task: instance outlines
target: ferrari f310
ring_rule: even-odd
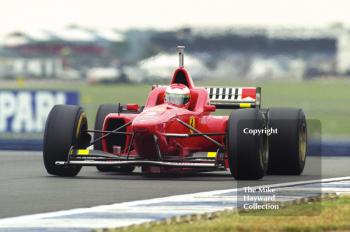
[[[186,172],[228,170],[235,179],[253,180],[262,178],[265,174],[300,175],[304,169],[307,150],[307,126],[304,112],[300,109],[284,108],[272,108],[262,109],[261,104],[261,87],[199,87],[195,86],[188,71],[184,66],[184,47],[178,46],[179,66],[175,71],[168,86],[154,85],[143,107],[136,104],[103,104],[98,109],[93,130],[88,127],[88,121],[82,107],[70,105],[55,105],[48,116],[45,129],[43,155],[45,168],[49,174],[60,176],[76,176],[83,166],[96,166],[99,171],[104,172],[108,171],[130,173],[140,166],[143,173],[181,173]],[[230,109],[230,115],[217,115],[217,109]],[[259,131],[262,133],[247,133],[250,131]],[[263,133],[272,130],[276,133]]]

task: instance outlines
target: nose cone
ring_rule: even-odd
[[[134,132],[143,132],[154,133],[157,126],[157,125],[161,124],[168,119],[167,113],[167,108],[168,107],[160,105],[162,106],[155,107],[151,109],[147,110],[146,110],[138,115],[133,121],[132,125]]]

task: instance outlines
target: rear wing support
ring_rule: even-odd
[[[261,104],[261,87],[205,87],[208,93],[209,99],[209,105],[215,105],[217,109],[228,109],[251,108],[260,108]]]

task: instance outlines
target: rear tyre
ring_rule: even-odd
[[[277,128],[278,134],[269,136],[269,163],[267,173],[277,175],[300,175],[303,171],[305,165],[307,149],[307,126],[304,112],[300,109],[280,108],[270,108],[267,112],[269,120],[269,127],[273,128]]]
[[[228,154],[229,166],[232,175],[235,179],[242,180],[255,180],[263,177],[267,169],[268,153],[268,144],[266,134],[254,135],[248,133],[248,129],[264,129],[266,125],[265,115],[258,109],[240,109],[232,112],[228,119],[227,132],[227,142],[226,140]]]
[[[118,113],[118,105],[112,104],[102,104],[98,109],[96,116],[95,126],[95,130],[102,130],[105,117],[109,114],[112,113]],[[101,172],[118,172],[129,173],[133,171],[135,167],[131,166],[118,167],[110,166],[96,166],[97,170]],[[102,144],[102,139],[94,144],[94,149],[103,151]],[[94,141],[102,136],[102,133],[94,133]]]
[[[72,177],[77,175],[81,169],[81,165],[62,166],[58,166],[54,163],[57,161],[66,161],[69,155],[69,151],[72,146],[76,148],[87,148],[91,138],[89,134],[82,132],[88,128],[87,120],[82,108],[78,106],[64,105],[55,105],[49,114],[46,123],[44,135],[43,154],[43,159],[46,170],[50,174],[59,176]]]

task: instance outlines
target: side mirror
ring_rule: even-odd
[[[127,110],[130,111],[138,111],[139,109],[139,105],[137,104],[127,104],[126,107]]]
[[[216,109],[215,105],[204,105],[204,112],[215,112],[216,110]]]

